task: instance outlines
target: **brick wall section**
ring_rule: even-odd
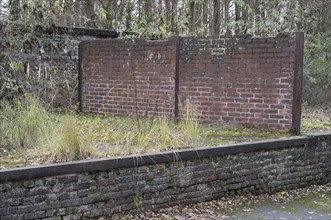
[[[211,37],[190,37],[172,38],[167,41],[148,41],[139,39],[123,40],[88,41],[82,44],[80,53],[81,65],[81,111],[98,113],[102,112],[114,115],[135,115],[137,110],[140,115],[157,116],[164,112],[171,116],[177,116],[176,110],[177,106],[183,107],[189,102],[193,107],[200,121],[205,122],[231,122],[262,127],[271,130],[291,131],[292,126],[294,87],[294,74],[300,74],[295,72],[295,46],[296,34],[289,33],[267,38],[253,38],[247,35]],[[178,101],[174,96],[178,93]],[[301,91],[301,86],[296,87]],[[301,117],[296,117],[299,121]]]
[[[40,45],[33,47],[31,53],[26,53],[18,52],[17,56],[24,61],[29,62],[30,68],[30,74],[41,74],[42,76],[52,74],[60,74],[64,75],[69,73],[72,75],[78,75],[78,46],[81,41],[98,39],[96,37],[90,36],[76,36],[68,34],[69,35],[44,35],[50,41],[57,45],[56,46],[44,45],[42,47],[42,53],[41,51],[41,47]]]
[[[110,169],[98,162],[91,162],[90,166],[94,168],[88,172],[79,172],[70,174],[45,177],[41,176],[35,179],[24,179],[13,181],[4,181],[4,176],[15,178],[21,174],[25,174],[29,172],[34,175],[38,170],[21,169],[0,171],[0,220],[13,219],[83,219],[104,217],[109,220],[114,214],[144,210],[150,210],[177,205],[182,205],[209,200],[231,195],[251,193],[255,194],[276,192],[283,190],[305,187],[314,184],[323,184],[331,181],[331,133],[304,138],[294,138],[278,142],[266,141],[251,145],[221,147],[208,150],[198,150],[200,155],[196,155],[197,150],[190,150],[175,155],[187,155],[179,162],[160,163],[161,154],[138,158],[132,158],[136,164],[145,159],[153,158],[154,162],[139,166],[125,164],[121,167]],[[65,164],[66,168],[61,167],[61,173],[69,167],[83,170],[89,165],[83,162],[79,164]],[[43,169],[46,176],[55,170],[54,166],[50,165]],[[108,167],[117,163],[117,159],[109,159]],[[227,150],[234,150],[239,153],[226,154]],[[252,151],[246,151],[252,147],[256,149]],[[287,146],[287,142],[294,146]]]
[[[140,39],[116,39],[112,40],[103,40],[89,41],[85,42],[80,45],[81,49],[80,53],[81,59],[81,76],[82,98],[81,102],[83,111],[98,113],[108,113],[112,115],[136,115],[153,117],[163,115],[174,116],[175,84],[175,44],[171,41],[148,41]]]
[[[252,124],[270,129],[283,130],[287,130],[291,129],[293,90],[294,56],[294,37],[288,34],[275,37],[261,38],[253,38],[249,36],[223,36],[218,38],[212,37],[195,37],[181,38],[180,75],[180,83],[179,91],[181,101],[188,101],[196,108],[196,113],[201,121],[212,122],[218,121],[233,122],[244,124]]]
[[[24,92],[29,92],[34,91],[37,96],[42,99],[43,102],[49,103],[58,108],[67,108],[71,105],[72,109],[77,102],[78,74],[78,45],[80,41],[97,38],[90,36],[60,35],[47,35],[46,33],[45,38],[49,40],[53,44],[33,44],[32,51],[28,50],[26,51],[17,50],[14,58],[26,67],[26,72],[22,70],[20,71],[15,71],[18,79],[24,79],[21,77],[28,73],[31,77],[30,82],[34,82],[31,88],[25,88]],[[55,83],[59,91],[55,90],[51,85]]]

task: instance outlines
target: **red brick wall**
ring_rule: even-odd
[[[232,122],[261,127],[273,130],[282,130],[287,131],[292,128],[292,107],[294,90],[295,54],[295,34],[283,34],[276,37],[260,38],[253,38],[246,35],[211,37],[191,37],[173,38],[167,41],[148,41],[140,39],[124,39],[87,41],[80,44],[80,95],[82,112],[107,113],[114,115],[148,115],[149,117],[158,116],[165,113],[173,118],[176,114],[176,82],[177,78],[178,105],[183,106],[189,102],[193,106],[200,121],[205,122]]]
[[[268,128],[268,129],[287,130],[291,128],[292,108],[292,101],[294,61],[294,38],[289,35],[282,35],[282,36],[266,38],[252,38],[248,36],[214,37],[193,37],[181,38],[180,75],[180,83],[179,96],[181,101],[189,101],[196,109],[197,114],[201,121],[212,122],[216,121],[235,122],[245,124],[252,124]]]
[[[96,40],[83,42],[80,46],[81,100],[82,110],[86,112],[101,113],[107,113],[113,115],[146,115],[150,117],[157,116],[165,114],[172,117],[174,116],[175,87],[175,44],[171,41],[148,41],[140,39],[112,39],[110,40]]]

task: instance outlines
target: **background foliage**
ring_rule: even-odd
[[[279,32],[288,31],[302,31],[306,32],[304,98],[309,104],[327,103],[331,96],[330,52],[331,0],[0,0],[0,51],[0,99],[13,97],[19,94],[32,93],[45,100],[60,105],[56,100],[62,100],[63,104],[72,106],[74,102],[76,75],[69,70],[50,70],[41,74],[32,74],[31,70],[33,64],[28,61],[38,59],[44,48],[48,47],[58,50],[65,50],[65,46],[61,47],[51,38],[47,37],[43,32],[55,26],[66,26],[111,29],[121,32],[130,31],[137,33],[139,37],[158,38],[164,38],[175,35],[205,35],[238,34],[246,33],[255,36],[275,35]],[[21,57],[22,52],[28,53],[28,57]],[[60,91],[66,91],[65,99],[62,95]]]

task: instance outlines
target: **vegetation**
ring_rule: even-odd
[[[0,117],[1,122],[0,127],[0,149],[11,152],[20,151],[28,152],[30,149],[32,153],[40,153],[49,161],[66,161],[83,159],[89,157],[94,153],[92,149],[85,139],[76,128],[71,116],[61,116],[49,113],[35,97],[26,97],[15,100],[11,104],[4,100],[0,104],[1,108]]]
[[[331,94],[331,36],[331,32],[327,33],[318,33],[313,39],[307,40],[305,51],[305,61],[304,76],[303,99],[309,104],[326,104],[330,106]]]
[[[304,93],[304,100],[310,104],[328,103],[331,97],[330,49],[331,11],[331,2],[326,0],[182,0],[121,0],[117,1],[91,0],[87,1],[67,0],[56,0],[52,1],[40,0],[0,0],[0,32],[1,36],[0,45],[0,99],[7,98],[28,93],[32,93],[56,108],[66,106],[74,107],[76,102],[75,98],[77,93],[77,77],[76,70],[64,66],[60,69],[53,68],[43,64],[39,59],[46,51],[62,53],[70,57],[73,49],[72,39],[68,38],[63,42],[59,42],[56,38],[45,34],[54,31],[55,25],[62,26],[84,27],[116,30],[120,33],[133,33],[134,37],[165,38],[175,35],[209,35],[232,34],[250,34],[256,37],[276,34],[285,31],[302,31],[306,33]],[[19,55],[22,51],[24,56]]]
[[[4,101],[0,103],[1,112],[0,117],[1,124],[0,125],[0,133],[1,139],[0,146],[6,147],[11,146],[19,147],[24,148],[28,148],[37,145],[40,141],[43,136],[47,135],[47,127],[49,127],[49,116],[48,112],[44,109],[36,99],[32,98],[27,98],[25,99],[18,99],[13,101],[13,103],[9,103],[8,101]]]
[[[249,129],[238,125],[204,126],[200,125],[189,106],[183,108],[183,116],[177,123],[165,117],[159,119],[139,118],[139,124],[136,118],[124,117],[113,117],[105,115],[90,115],[70,113],[63,115],[48,112],[37,99],[32,97],[28,99],[21,99],[11,104],[3,101],[0,116],[2,121],[0,129],[0,145],[1,167],[19,166],[68,161],[101,157],[121,156],[130,154],[137,155],[144,153],[178,150],[192,147],[213,146],[220,144],[229,144],[238,142],[259,140],[266,138],[274,138],[286,136],[285,134],[280,134],[265,132],[255,129]]]
[[[302,129],[301,129],[303,133],[312,132],[314,132],[331,131],[331,108],[329,107],[323,107],[317,108],[306,106],[303,107],[302,122]]]
[[[196,147],[203,147],[261,140],[288,136],[288,134],[280,134],[262,131],[258,129],[244,127],[234,124],[224,124],[216,126],[205,126],[198,123],[189,105],[181,109],[183,117],[177,123],[165,117],[158,119],[140,118],[139,127],[136,118],[124,117],[113,117],[105,115],[92,115],[69,113],[65,115],[48,112],[36,98],[31,98],[18,100],[14,103],[2,102],[0,116],[1,121],[0,126],[0,155],[1,159],[0,168],[68,161],[92,158],[131,155],[164,151],[170,151]],[[318,131],[331,131],[331,109],[319,109],[304,107],[303,120],[303,132]]]
[[[93,157],[131,154],[205,146],[255,140],[267,137],[278,137],[283,135],[267,133],[254,129],[249,129],[236,125],[225,125],[221,127],[207,127],[198,124],[192,106],[188,105],[182,107],[182,117],[177,124],[165,117],[158,119],[139,119],[73,114],[76,105],[77,87],[77,71],[68,66],[56,68],[43,63],[41,58],[46,52],[63,54],[70,57],[73,50],[74,39],[65,37],[60,43],[52,34],[55,26],[68,26],[107,29],[113,29],[128,37],[128,31],[135,37],[161,39],[176,35],[209,35],[232,34],[250,34],[257,37],[276,34],[285,31],[302,31],[306,32],[304,82],[304,101],[308,104],[324,104],[324,108],[316,112],[306,105],[303,121],[303,130],[330,130],[331,124],[330,116],[331,82],[331,34],[331,2],[326,0],[193,0],[121,0],[117,1],[91,0],[87,1],[69,0],[0,0],[0,148],[1,166],[7,166],[8,160],[21,165],[82,159]],[[56,110],[69,113],[65,115],[58,114]]]
[[[70,161],[75,160],[86,159],[92,156],[96,153],[94,149],[89,141],[88,137],[82,135],[78,129],[76,124],[72,118],[72,116],[67,115],[60,118],[62,122],[58,126],[53,133],[52,137],[50,137],[46,143],[46,148],[50,148],[50,161]]]

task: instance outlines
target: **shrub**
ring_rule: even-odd
[[[313,39],[308,39],[305,48],[304,76],[303,95],[303,99],[310,104],[315,104],[328,103],[331,98],[331,40],[331,33],[320,33]]]

